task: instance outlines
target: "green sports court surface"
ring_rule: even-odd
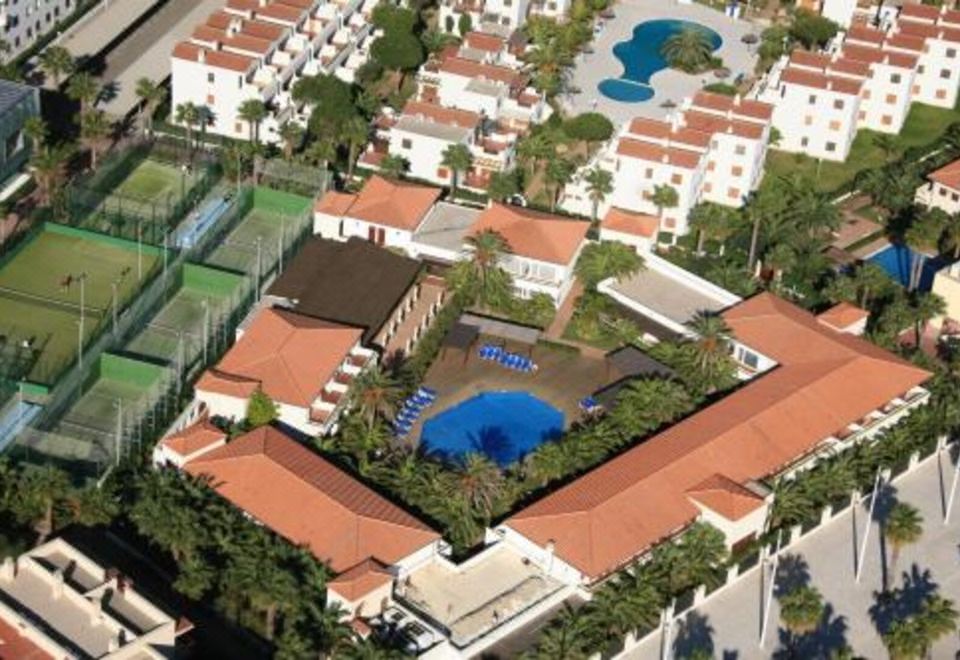
[[[115,188],[113,192],[144,202],[164,202],[169,196],[178,199],[181,195],[181,177],[184,176],[179,169],[174,166],[147,159],[139,163],[131,172],[126,179]],[[188,189],[192,184],[192,180],[187,180],[184,187]]]
[[[281,233],[291,230],[292,219],[285,222],[281,216],[263,209],[254,208],[249,212],[221,245],[211,254],[206,263],[235,272],[256,275],[257,264],[258,238],[260,243],[262,267],[266,271],[276,258]]]
[[[189,364],[202,352],[202,345],[204,329],[205,305],[209,307],[209,328],[230,309],[223,298],[206,294],[182,287],[154,318],[125,348],[128,352],[172,363],[177,359],[178,346],[182,336],[184,344],[184,352],[183,359]]]
[[[96,442],[105,436],[116,432],[119,415],[125,411],[127,415],[140,411],[143,402],[146,398],[146,393],[141,385],[110,378],[100,377],[67,412],[62,418],[57,430],[62,433]]]
[[[78,347],[81,291],[80,277],[84,276],[85,313],[83,339],[85,343],[104,324],[110,321],[113,285],[117,284],[118,304],[121,310],[141,287],[138,271],[138,255],[136,247],[82,236],[77,232],[63,232],[48,229],[36,235],[0,268],[0,336],[5,342],[31,343],[40,356],[27,378],[38,383],[53,384],[59,374],[74,358]],[[156,265],[158,257],[155,251],[144,250],[140,263],[145,281]]]

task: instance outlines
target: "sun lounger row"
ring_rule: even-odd
[[[527,373],[535,372],[538,367],[531,358],[507,351],[501,347],[493,345],[487,344],[481,347],[478,352],[480,359],[490,361],[494,361],[507,368]]]
[[[400,408],[394,420],[394,432],[397,437],[402,437],[407,435],[424,408],[434,403],[437,397],[437,392],[431,388],[425,386],[421,386],[416,393],[407,399]]]

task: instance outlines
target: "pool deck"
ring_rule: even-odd
[[[752,74],[756,61],[755,46],[746,46],[740,39],[748,33],[759,34],[762,28],[745,20],[733,21],[720,12],[698,4],[681,4],[668,0],[623,0],[612,6],[617,17],[606,23],[592,43],[593,53],[578,56],[571,80],[571,87],[579,89],[581,93],[564,95],[560,101],[568,113],[575,114],[594,110],[605,114],[616,124],[620,125],[638,116],[661,119],[671,111],[661,105],[668,100],[678,104],[685,98],[691,96],[705,85],[719,81],[711,73],[692,75],[669,69],[654,74],[650,80],[656,95],[646,102],[629,103],[619,102],[602,95],[597,88],[598,83],[608,78],[619,78],[623,72],[623,66],[612,51],[616,44],[630,39],[636,25],[645,21],[660,19],[677,19],[697,22],[714,30],[723,38],[723,44],[715,54],[722,58],[726,67],[731,70],[730,82],[742,73],[747,76]]]
[[[488,340],[497,344],[497,339],[481,337],[468,355],[458,349],[448,349],[434,362],[425,379],[425,384],[437,390],[438,400],[425,410],[407,437],[413,444],[418,443],[424,421],[482,392],[497,391],[525,391],[537,397],[563,412],[566,427],[582,417],[577,402],[610,380],[606,360],[600,357],[539,345],[533,348],[533,358],[539,367],[537,373],[527,374],[508,369],[496,363],[478,359],[477,349]],[[524,355],[528,354],[530,347],[507,342],[507,349]]]

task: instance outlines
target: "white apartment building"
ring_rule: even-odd
[[[950,215],[960,213],[960,160],[956,160],[934,171],[927,175],[928,183],[918,188],[916,195],[916,202],[930,208],[938,208]]]
[[[531,125],[545,121],[553,113],[544,95],[529,86],[527,77],[519,68],[487,63],[458,54],[454,55],[449,54],[427,62],[418,74],[418,98],[423,101],[436,103],[443,106],[470,111],[496,122],[505,130],[524,130]]]
[[[515,131],[501,131],[498,125],[473,112],[410,100],[399,115],[388,111],[378,119],[376,137],[361,157],[361,165],[375,170],[386,153],[403,157],[409,164],[407,173],[410,177],[440,185],[451,185],[455,173],[443,164],[444,154],[452,145],[462,144],[468,148],[473,159],[469,172],[459,174],[458,185],[477,190],[485,189],[491,174],[509,169],[514,164],[515,146],[518,136]]]
[[[685,100],[674,114],[664,121],[641,118],[634,119],[584,167],[580,169],[572,182],[566,186],[560,204],[566,211],[586,215],[593,212],[586,174],[597,167],[607,170],[613,175],[613,192],[604,199],[598,210],[601,217],[613,208],[660,217],[659,231],[678,236],[689,232],[687,218],[691,209],[703,200],[738,208],[761,181],[768,144],[773,107],[765,103],[701,92],[691,99]],[[658,209],[652,198],[657,186],[668,186],[677,192],[677,205]]]
[[[561,21],[565,19],[571,4],[570,0],[441,0],[439,22],[442,29],[449,33],[460,35],[460,21],[462,16],[467,16],[472,29],[478,27],[487,32],[497,29],[507,32],[521,29],[529,16],[543,16]]]
[[[96,658],[107,659],[136,658],[162,660],[173,654],[177,636],[193,628],[186,620],[180,624],[135,590],[128,578],[95,562],[62,539],[54,539],[17,557],[6,557],[0,566],[0,657],[13,659],[50,658]]]
[[[782,58],[755,88],[754,96],[775,106],[773,124],[782,136],[776,148],[827,160],[844,161],[860,127],[891,134],[899,133],[914,101],[951,109],[955,105],[960,84],[960,12],[907,4],[886,30],[857,26],[840,35],[835,44],[824,53],[812,53],[798,50]]]
[[[67,18],[76,8],[79,0],[0,0],[0,37],[9,47],[9,52],[4,54],[7,59],[16,57],[35,44],[38,40],[55,27],[57,23]]]
[[[208,108],[213,115],[207,131],[238,139],[247,139],[250,127],[238,117],[238,109],[246,99],[260,99],[271,111],[260,127],[261,141],[278,142],[277,128],[288,120],[305,123],[308,114],[292,100],[293,84],[304,75],[335,74],[348,82],[352,81],[357,69],[367,61],[370,43],[375,38],[369,16],[379,0],[227,0],[225,8],[211,15],[205,23],[197,27],[189,40],[177,44],[172,55],[172,107],[188,102]]]

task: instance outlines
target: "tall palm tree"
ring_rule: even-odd
[[[28,118],[24,123],[23,130],[24,134],[29,141],[33,151],[38,151],[42,148],[47,148],[48,129],[46,124],[40,116],[33,116]]]
[[[520,192],[520,182],[517,170],[509,170],[507,171],[493,173],[490,178],[487,187],[487,194],[492,200],[503,202],[512,197]]]
[[[194,147],[194,133],[195,127],[201,122],[201,113],[198,106],[190,101],[176,105],[175,112],[175,122],[184,126],[187,132],[187,137],[188,147],[192,150]]]
[[[881,133],[874,136],[872,140],[874,146],[880,150],[884,155],[884,160],[889,162],[899,149],[899,141],[896,135],[885,134]]]
[[[65,47],[54,45],[47,48],[39,57],[40,66],[43,71],[52,78],[55,86],[59,88],[64,76],[71,74],[75,69],[75,62],[70,52]]]
[[[565,603],[562,611],[541,634],[532,657],[537,660],[582,660],[590,655],[588,650],[595,633],[595,629],[591,621],[578,610]]]
[[[477,294],[481,305],[492,305],[509,298],[512,287],[509,277],[500,266],[501,259],[511,252],[510,245],[502,235],[491,229],[486,229],[468,236],[465,241],[470,252],[470,259],[463,262],[469,266],[472,279],[476,281]]]
[[[470,453],[465,458],[463,465],[459,471],[458,481],[460,493],[466,498],[472,508],[488,523],[493,516],[499,500],[504,492],[505,482],[503,474],[499,467],[491,460],[482,454]]]
[[[336,146],[332,140],[323,138],[311,142],[307,148],[300,156],[309,163],[322,166],[324,171],[329,170],[329,164],[336,158],[337,152]]]
[[[944,299],[936,293],[923,293],[917,292],[913,297],[912,303],[909,308],[913,317],[915,344],[916,347],[920,347],[923,331],[929,322],[936,318],[943,316],[947,310],[947,305]]]
[[[690,214],[690,220],[691,228],[697,232],[696,254],[701,255],[704,251],[704,246],[707,240],[715,240],[720,241],[720,253],[722,257],[725,248],[724,241],[734,231],[732,215],[726,208],[712,202],[704,202],[693,208]]]
[[[664,424],[675,420],[691,410],[694,404],[690,396],[681,384],[661,379],[644,379],[632,381],[618,393],[616,404],[608,415],[616,430],[623,435],[626,440],[631,440],[644,436],[660,427]]]
[[[360,147],[365,144],[369,136],[369,126],[366,120],[361,117],[354,117],[347,121],[342,131],[342,138],[348,147],[347,178],[352,179],[354,170]]]
[[[808,585],[802,585],[791,590],[780,597],[780,617],[785,627],[790,633],[795,644],[797,638],[814,631],[818,628],[824,616],[825,608],[822,596],[816,588]]]
[[[242,121],[247,122],[249,140],[257,147],[260,141],[260,125],[269,113],[265,104],[261,99],[254,98],[243,101],[238,108],[237,117]]]
[[[953,633],[957,630],[959,614],[955,608],[952,601],[937,594],[927,597],[918,616],[923,634],[924,643],[923,656],[928,657],[933,644],[942,637]]]
[[[571,181],[575,172],[575,164],[569,159],[557,156],[551,159],[547,163],[544,178],[550,189],[550,207],[551,211],[555,211],[560,194],[564,186]]]
[[[288,120],[279,127],[279,135],[283,144],[283,148],[284,158],[289,162],[293,157],[294,152],[301,143],[304,136],[304,130],[300,125],[295,122]]]
[[[80,111],[81,116],[88,111],[98,98],[101,90],[98,82],[93,76],[85,72],[81,72],[72,76],[68,82],[67,91],[67,95],[72,99],[80,103]]]
[[[960,260],[960,213],[955,213],[946,224],[943,231],[943,238],[945,243],[952,251],[953,260]]]
[[[919,511],[915,507],[898,501],[891,509],[883,525],[884,538],[890,546],[890,565],[888,573],[896,581],[896,567],[901,552],[904,547],[918,541],[923,533],[923,519]],[[889,585],[884,584],[884,590],[888,589]]]
[[[54,466],[46,465],[33,472],[26,474],[20,481],[15,514],[22,522],[32,523],[38,535],[36,544],[41,545],[56,529],[55,511],[58,504],[70,495],[71,489],[67,474]]]
[[[694,343],[697,348],[697,365],[706,370],[717,361],[729,358],[729,344],[731,331],[723,317],[718,314],[700,311],[688,322],[687,326],[696,336]]]
[[[924,657],[927,641],[922,627],[916,617],[909,617],[893,621],[886,632],[882,634],[883,641],[892,660],[919,660]]]
[[[354,400],[358,406],[362,416],[367,420],[368,428],[372,429],[378,420],[387,418],[392,414],[402,394],[399,383],[378,365],[367,369],[358,376],[353,389]]]
[[[91,169],[97,169],[99,155],[106,142],[109,138],[112,130],[112,125],[104,112],[97,110],[92,110],[81,117],[81,140],[90,151],[91,157]]]
[[[745,208],[745,214],[752,227],[747,263],[747,270],[752,276],[757,261],[760,235],[762,225],[769,227],[778,223],[783,212],[785,200],[781,190],[775,185],[762,185],[752,196]],[[767,233],[771,233],[768,228]]]
[[[587,184],[587,191],[591,204],[591,218],[594,225],[598,220],[598,212],[600,204],[605,200],[607,196],[613,192],[613,177],[610,172],[597,166],[585,174],[584,179]]]
[[[913,256],[908,286],[908,290],[914,291],[921,283],[924,266],[928,257],[928,253],[936,250],[938,241],[948,221],[948,217],[938,208],[921,215],[905,232],[904,238],[913,252]]]
[[[470,168],[472,164],[473,158],[468,147],[460,143],[449,145],[442,154],[441,165],[449,169],[451,173],[451,196],[456,196],[457,190],[461,179],[461,175],[465,174]]]
[[[142,77],[136,81],[135,93],[140,101],[140,105],[138,109],[138,122],[141,126],[143,131],[150,137],[153,133],[153,117],[157,107],[162,101],[166,94],[165,88],[146,77]]]
[[[50,206],[54,192],[62,181],[66,174],[66,166],[73,153],[71,148],[67,145],[62,145],[54,148],[47,148],[42,151],[34,153],[31,158],[31,166],[37,179],[41,205]]]
[[[650,198],[651,201],[657,209],[658,217],[662,219],[665,209],[676,207],[679,202],[679,196],[675,188],[665,184],[655,186]]]
[[[381,161],[379,167],[380,171],[388,177],[396,179],[402,179],[409,167],[409,161],[401,155],[397,154],[387,154]]]
[[[585,246],[574,267],[575,274],[584,285],[587,290],[593,291],[601,281],[610,278],[618,279],[631,276],[644,269],[644,261],[634,248],[616,241],[605,241],[597,243],[590,243]]]
[[[683,29],[665,40],[661,49],[661,53],[670,66],[689,73],[699,71],[711,61],[714,45],[709,35],[704,29],[697,27],[690,27]]]

